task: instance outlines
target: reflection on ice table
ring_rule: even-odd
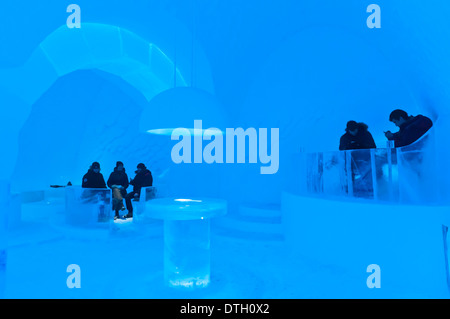
[[[210,281],[210,218],[226,214],[227,206],[227,202],[223,200],[211,199],[184,199],[163,198],[150,201],[147,205],[147,214],[152,218],[164,220],[164,279],[167,286],[176,287],[197,288],[206,287]]]

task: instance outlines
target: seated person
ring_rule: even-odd
[[[91,188],[94,189],[98,189],[102,188],[107,189],[105,181],[103,176],[100,172],[100,164],[97,162],[93,162],[88,171],[83,177],[82,182],[82,187],[87,189]],[[106,196],[107,196],[106,192],[102,191],[91,190],[87,190],[82,193],[82,198],[84,198],[86,202],[97,203],[101,204],[100,210],[99,219],[103,216],[106,216],[104,212],[104,203],[107,199]]]
[[[137,170],[135,171],[136,175],[134,179],[130,180],[130,184],[133,185],[133,191],[127,194],[125,198],[126,206],[128,212],[125,218],[129,218],[133,217],[133,208],[131,200],[134,199],[139,199],[140,193],[142,187],[147,187],[152,186],[153,180],[151,172],[146,167],[143,163],[137,164]]]
[[[104,179],[103,175],[100,172],[100,164],[97,162],[93,162],[88,171],[83,177],[82,182],[82,188],[107,188]]]
[[[113,209],[115,212],[115,219],[119,218],[119,210],[124,210],[123,199],[127,193],[126,189],[129,186],[128,177],[125,171],[124,164],[120,161],[118,161],[114,170],[110,175],[107,182],[108,187],[112,188],[113,200]]]
[[[413,116],[409,116],[405,111],[398,109],[391,112],[390,116],[389,121],[393,122],[399,129],[398,133],[393,133],[389,131],[385,132],[385,135],[388,140],[394,141],[394,147],[401,147],[412,144],[423,136],[433,125],[431,119],[422,115]]]
[[[354,121],[349,121],[346,128],[346,132],[340,139],[340,143],[339,150],[347,150],[364,149],[377,148],[373,138],[371,134],[368,130],[368,126],[364,123],[358,123]]]

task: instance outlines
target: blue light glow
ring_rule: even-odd
[[[78,0],[71,14],[59,0],[39,1],[3,1],[1,10],[9,17],[1,19],[0,83],[2,154],[0,161],[0,279],[0,298],[255,298],[450,298],[450,287],[447,244],[450,204],[450,93],[450,39],[449,1],[428,2],[423,0],[378,0],[373,7],[358,1],[319,0],[246,1],[156,0],[136,1]],[[384,132],[400,130],[389,118],[394,109],[404,109],[410,116],[425,115],[434,126],[412,144],[395,148],[389,144]],[[373,149],[339,151],[340,141],[350,120],[365,123],[377,147]],[[98,162],[105,184],[120,169],[119,160],[124,164],[123,188],[82,189],[81,182],[93,162]],[[79,265],[83,288],[74,288],[79,274],[67,272],[69,265]],[[143,171],[147,184],[134,186]],[[381,288],[377,288],[377,269],[381,269]],[[173,134],[178,128],[187,134]]]

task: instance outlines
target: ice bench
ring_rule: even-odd
[[[113,220],[112,200],[112,192],[110,189],[100,188],[83,188],[80,186],[72,186],[66,187],[65,200],[65,219],[67,224],[75,226],[94,227],[108,227],[110,222]]]

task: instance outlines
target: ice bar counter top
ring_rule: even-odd
[[[213,199],[185,199],[162,198],[155,199],[147,203],[147,214],[152,218],[164,220],[164,283],[170,287],[191,288],[202,288],[208,286],[210,279],[210,219],[217,216],[225,215],[227,211],[227,203],[225,200]]]

